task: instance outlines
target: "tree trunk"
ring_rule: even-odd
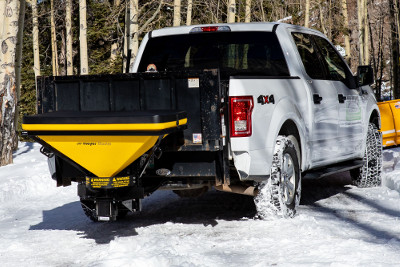
[[[130,29],[130,18],[129,1],[126,1],[125,5],[125,25],[124,32],[123,55],[123,73],[127,73],[128,61],[128,54],[130,39],[129,35]]]
[[[391,34],[391,38],[392,44],[391,42],[392,58],[392,78],[393,76],[392,86],[393,94],[395,99],[399,99],[400,97],[399,75],[400,67],[399,56],[400,58],[399,43],[399,29],[397,26],[398,22],[396,20],[396,10],[398,6],[398,0],[389,0],[390,10],[390,16]]]
[[[118,37],[118,33],[116,28],[113,34],[114,41],[113,42],[111,45],[110,60],[110,67],[112,68],[115,64],[115,62],[117,58],[119,48]],[[119,7],[121,3],[120,0],[115,0],[114,5],[115,9]],[[116,16],[116,20],[115,23],[117,26],[119,22],[118,20],[118,16]]]
[[[73,60],[72,39],[72,0],[66,0],[66,59],[67,71],[67,75],[73,75]]]
[[[323,13],[322,2],[319,6],[320,14],[320,21],[322,30],[325,35],[328,35],[326,28],[324,24],[324,20]]]
[[[360,65],[364,65],[364,50],[365,52],[364,45],[364,26],[363,17],[364,11],[363,13],[364,4],[364,0],[357,0],[358,20],[358,27],[359,41],[358,39],[359,45],[359,63]]]
[[[138,51],[139,45],[139,34],[138,23],[139,9],[138,0],[130,0],[130,34],[129,49],[131,53],[130,61],[129,66],[129,71],[132,67]]]
[[[16,133],[15,116],[17,101],[16,78],[15,67],[16,47],[17,43],[20,1],[12,1],[0,0],[0,11],[3,11],[2,15],[0,18],[0,24],[2,27],[0,38],[1,47],[0,52],[0,127],[0,166],[12,163],[12,154],[15,141],[17,137]]]
[[[24,0],[20,0],[20,8],[18,22],[18,30],[16,50],[16,64],[15,68],[16,84],[17,98],[17,102],[20,98],[21,90],[21,81],[22,61],[23,39],[23,34],[25,14],[25,9],[26,1]],[[17,103],[16,107],[15,118],[15,126],[18,131],[19,129],[19,106]],[[18,147],[18,140],[17,136],[15,136],[14,141],[14,149],[15,151]]]
[[[369,43],[369,26],[368,5],[368,0],[363,0],[364,2],[363,14],[364,32],[364,64],[367,65],[368,65],[370,60]]]
[[[181,20],[181,0],[174,0],[174,9],[173,22],[173,27],[180,26]]]
[[[80,12],[79,13],[80,26],[80,73],[84,75],[89,73],[88,60],[87,39],[87,18],[86,20],[87,9],[86,0],[79,0],[79,8]]]
[[[263,4],[263,0],[260,0],[260,7],[262,18],[263,23],[265,21],[266,21],[264,9]]]
[[[33,0],[31,1],[32,9],[32,19],[33,29],[32,33],[33,37],[33,49],[34,63],[34,67],[35,77],[40,76],[40,62],[39,43],[39,36],[38,21],[37,4],[37,0]]]
[[[305,27],[309,27],[309,16],[310,4],[310,0],[306,0],[305,7],[305,21],[304,25]]]
[[[251,21],[251,0],[246,0],[245,13],[245,22],[248,23]]]
[[[193,0],[188,0],[187,9],[187,14],[186,25],[189,26],[191,25],[192,21],[192,12],[193,4]]]
[[[61,29],[60,37],[61,39],[60,46],[60,50],[58,58],[59,62],[59,75],[63,76],[67,75],[67,71],[66,54],[66,33],[64,29]]]
[[[59,75],[58,70],[59,72],[58,59],[58,53],[56,35],[55,21],[54,8],[54,0],[51,0],[51,15],[50,13],[51,21],[51,34],[52,54],[52,65],[53,75],[55,76]]]
[[[347,0],[342,0],[342,9],[345,27],[345,31],[344,40],[345,44],[346,60],[350,66],[351,62],[351,50],[349,32],[349,21],[348,17]]]
[[[234,0],[230,0],[228,1],[227,16],[227,23],[235,23],[236,7],[236,1]]]

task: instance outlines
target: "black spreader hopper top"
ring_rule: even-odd
[[[150,111],[137,111],[121,112],[99,111],[82,112],[68,111],[69,112],[59,111],[28,116],[24,116],[22,126],[24,130],[23,134],[28,136],[39,135],[84,135],[88,134],[93,135],[119,135],[123,133],[123,135],[158,135],[171,133],[186,128],[186,120],[187,116],[185,111],[156,110]],[[84,125],[95,125],[110,125],[101,128],[101,130],[88,130]],[[118,127],[113,127],[112,125],[132,125],[132,127],[125,127],[128,129],[122,130]],[[76,125],[82,125],[82,130],[76,129]],[[70,129],[66,129],[68,125],[75,125]],[[61,131],[59,125],[66,125]],[[161,124],[157,127],[152,127],[156,124]],[[135,125],[141,125],[137,128]],[[54,124],[54,128],[50,127]]]

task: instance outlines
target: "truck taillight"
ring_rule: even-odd
[[[235,97],[230,97],[230,137],[246,137],[251,136],[252,132],[252,127],[251,118],[253,107],[253,96],[239,96]]]

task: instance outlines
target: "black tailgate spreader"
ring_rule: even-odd
[[[216,186],[229,179],[229,162],[223,132],[229,133],[227,127],[221,123],[222,116],[227,117],[227,88],[222,88],[217,70],[183,73],[140,73],[136,74],[45,77],[38,77],[37,105],[38,115],[23,117],[23,134],[32,138],[43,145],[42,152],[48,156],[53,179],[57,180],[58,185],[68,185],[73,181],[78,182],[78,193],[85,210],[97,218],[115,219],[119,209],[132,211],[140,209],[140,199],[152,192],[164,183],[184,183],[191,179],[202,181],[214,179]]]

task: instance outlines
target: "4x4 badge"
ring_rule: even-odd
[[[257,98],[257,102],[263,105],[266,104],[272,103],[273,105],[275,102],[274,97],[273,95],[267,96],[269,95],[261,95]]]

